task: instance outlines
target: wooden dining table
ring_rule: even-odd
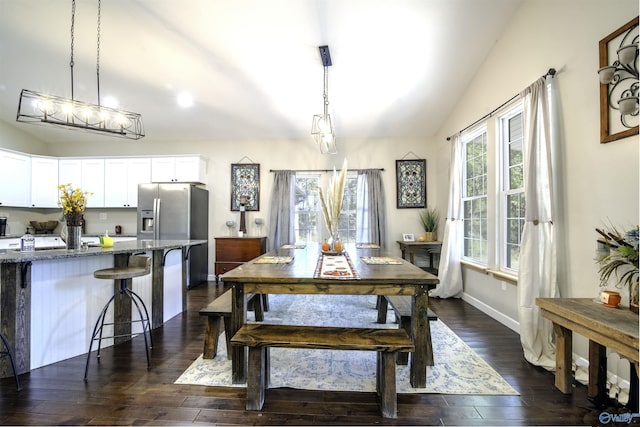
[[[247,294],[257,294],[393,295],[412,296],[413,317],[411,335],[415,348],[410,367],[410,382],[413,387],[422,388],[426,386],[427,364],[431,351],[427,338],[431,336],[428,315],[428,290],[438,283],[437,277],[406,261],[375,248],[359,248],[354,245],[347,245],[346,252],[354,273],[351,277],[340,276],[333,278],[325,278],[319,274],[319,260],[323,255],[318,244],[299,245],[292,249],[288,247],[269,252],[226,273],[222,276],[225,286],[231,286],[233,294],[233,302],[231,328],[227,333],[235,334],[247,320]],[[232,345],[232,383],[241,384],[246,381],[247,357],[246,347]],[[371,325],[363,325],[364,329]]]

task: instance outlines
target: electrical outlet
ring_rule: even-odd
[[[102,220],[107,220],[107,213],[103,213],[105,212],[99,214],[99,219]]]
[[[502,291],[506,291],[507,287],[506,283],[504,282],[502,282],[501,285],[501,289]]]

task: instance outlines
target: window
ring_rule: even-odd
[[[511,273],[517,273],[524,220],[525,203],[524,188],[524,143],[523,134],[524,122],[521,103],[514,103],[495,116],[489,118],[471,131],[461,135],[464,155],[462,197],[464,216],[463,257],[468,261]]]
[[[487,262],[487,158],[487,136],[486,129],[482,129],[479,133],[472,135],[467,139],[463,139],[465,165],[464,169],[463,184],[464,226],[464,256],[478,262],[483,263]]]
[[[309,242],[318,242],[321,234],[320,229],[322,219],[320,209],[320,203],[318,193],[320,178],[320,174],[296,174],[295,179],[294,210],[294,221],[295,241],[300,243]]]
[[[502,237],[500,241],[500,250],[501,265],[507,269],[517,271],[522,233],[524,225],[525,200],[524,195],[524,181],[523,122],[522,111],[520,108],[504,116],[500,119],[501,125],[500,139],[502,151],[503,167],[501,191],[501,213]]]
[[[320,243],[325,238],[326,230],[318,193],[323,177],[329,182],[329,175],[302,173],[297,173],[295,177],[294,227],[296,242],[301,243]],[[353,173],[348,173],[346,180],[341,213],[338,228],[340,237],[343,242],[347,243],[356,241],[357,192],[357,175]]]

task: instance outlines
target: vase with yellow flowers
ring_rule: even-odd
[[[319,193],[325,224],[331,237],[331,249],[336,252],[343,252],[343,246],[338,233],[339,218],[342,207],[347,169],[347,160],[344,159],[341,171],[337,174],[335,168],[325,193],[320,189]]]
[[[83,222],[83,218],[86,208],[88,195],[92,194],[77,188],[73,188],[71,184],[61,184],[58,188],[60,192],[59,204],[63,210],[62,215],[66,223],[67,231],[66,241],[67,249],[72,250],[76,250],[80,248],[81,244],[81,235]]]

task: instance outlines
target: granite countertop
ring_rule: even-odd
[[[57,249],[43,249],[30,252],[23,252],[13,249],[0,250],[0,264],[5,263],[16,263],[28,261],[34,261],[81,257],[114,254],[140,252],[152,250],[168,249],[207,244],[208,240],[130,240],[132,241],[116,242],[113,247],[89,247],[77,250]]]

